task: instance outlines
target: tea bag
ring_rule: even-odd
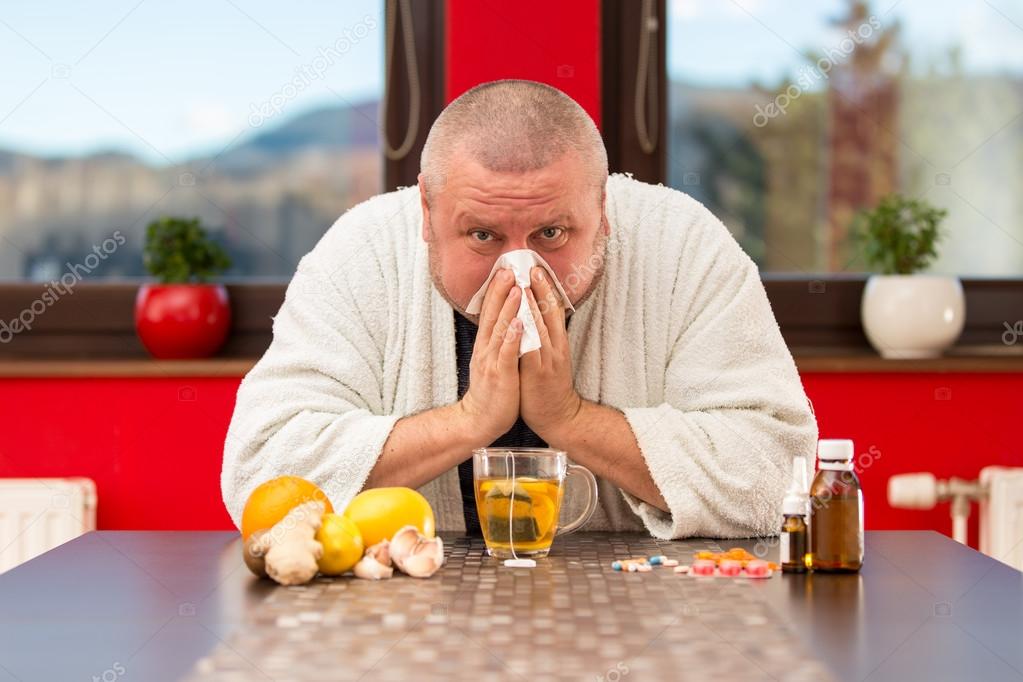
[[[529,493],[523,486],[512,480],[495,481],[485,496],[483,502],[488,525],[488,535],[492,541],[504,543],[525,543],[538,541],[542,535],[542,530],[538,527],[533,512],[533,500]]]

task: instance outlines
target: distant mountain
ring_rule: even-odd
[[[19,155],[13,152],[0,149],[0,174],[6,174],[13,171]]]
[[[208,152],[172,165],[157,165],[123,152],[105,150],[82,156],[43,157],[0,149],[0,244],[14,244],[15,249],[0,247],[0,279],[24,277],[41,280],[58,276],[67,263],[77,263],[115,230],[120,230],[128,241],[100,264],[90,277],[142,276],[141,251],[147,222],[162,215],[197,216],[226,247],[235,264],[228,276],[289,277],[298,261],[346,209],[380,191],[382,174],[377,127],[377,101],[350,106],[326,107],[291,117],[277,116],[239,136],[231,146],[216,154]],[[191,182],[183,182],[183,173],[192,173]]]
[[[374,101],[351,106],[322,108],[299,115],[276,127],[257,134],[215,158],[216,171],[233,175],[246,175],[257,174],[269,164],[277,163],[309,150],[329,151],[343,149],[376,147],[378,143],[378,103]]]
[[[282,120],[271,119],[248,135],[243,135],[239,142],[216,156],[202,155],[174,165],[205,167],[211,160],[215,161],[216,171],[236,175],[258,175],[269,166],[310,150],[329,151],[356,148],[375,148],[378,143],[378,101],[368,101],[351,106],[325,107]],[[145,161],[129,153],[107,150],[95,152],[82,156],[52,156],[40,157],[15,151],[0,149],[0,174],[9,174],[16,171],[21,162],[30,162],[54,169],[68,162],[96,164],[110,163],[148,165]]]

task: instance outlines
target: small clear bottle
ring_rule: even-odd
[[[854,448],[852,440],[837,440],[821,439],[818,448],[818,471],[810,488],[810,545],[806,565],[816,572],[855,572],[861,569],[864,554],[863,503],[860,482],[853,469]]]
[[[806,521],[808,510],[808,499],[806,481],[806,457],[794,457],[793,462],[793,473],[791,485],[783,500],[783,522],[780,534],[780,562],[783,573],[806,573],[806,556],[808,548],[808,527]]]

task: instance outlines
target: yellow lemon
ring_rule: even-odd
[[[433,511],[425,497],[415,490],[405,487],[387,487],[366,490],[356,496],[344,511],[344,516],[352,520],[358,527],[365,545],[369,547],[385,539],[391,539],[398,530],[407,525],[415,525],[426,537],[433,537],[435,533],[435,519]]]
[[[352,520],[341,515],[328,513],[323,516],[321,526],[316,535],[316,540],[323,545],[323,556],[318,562],[319,571],[326,575],[339,575],[351,569],[363,557],[364,545],[360,530]]]
[[[538,495],[533,498],[532,510],[538,532],[538,537],[545,537],[557,520],[555,516],[555,505],[553,500],[546,496]]]

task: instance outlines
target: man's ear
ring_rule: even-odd
[[[422,228],[422,239],[427,242],[430,242],[429,217],[429,213],[430,209],[427,200],[424,177],[421,172],[417,178],[418,185],[420,193],[421,207],[423,215]]]

